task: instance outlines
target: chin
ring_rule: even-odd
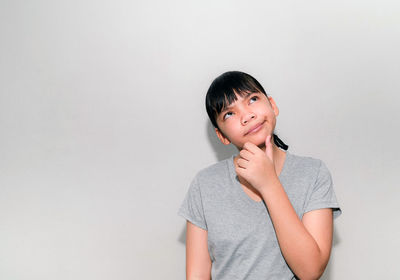
[[[251,140],[246,141],[249,142],[259,147],[260,148],[266,147],[265,146],[265,139],[263,140],[257,140],[259,139],[255,140],[251,139]]]
[[[249,141],[251,142],[258,146],[261,145],[265,146],[265,141],[268,135],[269,134],[262,134],[258,135],[255,135],[255,137]]]
[[[260,148],[265,147],[265,141],[267,137],[270,134],[267,132],[262,132],[252,135],[247,135],[247,140],[243,143],[242,147],[243,146],[245,142],[250,142],[259,147]]]

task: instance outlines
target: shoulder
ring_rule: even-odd
[[[325,163],[321,159],[311,156],[299,155],[290,153],[289,155],[291,158],[291,168],[294,172],[305,175],[308,175],[315,178],[322,168],[324,172],[328,171]]]
[[[229,171],[229,160],[231,160],[231,158],[227,158],[216,163],[210,165],[199,170],[196,174],[194,179],[200,182],[203,182],[214,181],[228,175]]]
[[[232,157],[226,159],[213,164],[199,170],[195,176],[193,180],[192,184],[196,185],[196,188],[205,196],[212,198],[219,194],[223,195],[223,194],[227,192],[232,182],[231,167],[231,163]]]

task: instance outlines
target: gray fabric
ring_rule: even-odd
[[[197,226],[208,231],[208,248],[212,262],[212,280],[252,279],[256,280],[267,279],[271,280],[294,279],[294,275],[286,263],[281,253],[275,232],[264,201],[257,202],[252,199],[244,192],[236,175],[233,160],[234,156],[199,171],[192,181],[188,191],[180,208],[178,214]],[[323,208],[333,208],[334,219],[342,213],[336,200],[331,176],[329,170],[321,160],[292,154],[286,151],[286,158],[279,178],[300,220],[305,212]]]

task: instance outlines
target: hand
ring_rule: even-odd
[[[279,180],[275,169],[271,139],[271,135],[268,135],[265,142],[265,152],[258,147],[254,144],[250,142],[246,142],[243,147],[239,154],[237,161],[237,165],[235,168],[238,175],[242,177],[256,189],[260,192],[269,183],[276,182],[276,180]]]

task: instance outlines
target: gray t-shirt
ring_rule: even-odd
[[[256,280],[267,279],[271,280],[294,279],[294,275],[283,258],[267,208],[264,201],[256,202],[244,192],[237,177],[233,160],[235,155],[199,171],[192,181],[188,191],[180,208],[178,214],[197,226],[208,231],[208,248],[212,264],[211,276],[213,280],[228,280],[241,279]],[[292,154],[286,151],[286,158],[279,178],[300,220],[305,212],[323,208],[333,208],[334,218],[338,217],[341,213],[333,188],[333,182],[329,171],[326,166],[321,160]]]

